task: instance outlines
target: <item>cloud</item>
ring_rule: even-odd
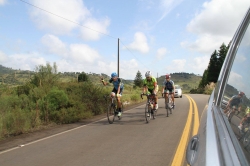
[[[171,12],[174,8],[178,6],[183,0],[161,0],[160,3],[160,7],[163,12],[162,16],[160,18],[157,22],[159,22],[165,18],[167,14]]]
[[[53,35],[47,34],[42,37],[41,41],[46,51],[50,52],[48,53],[57,54],[55,55],[66,57],[68,53],[68,50],[66,44],[62,42],[59,38]]]
[[[5,5],[7,1],[8,0],[0,0],[0,5]]]
[[[108,34],[108,32],[107,28],[110,24],[110,22],[109,18],[106,18],[99,21],[95,19],[91,18],[89,18],[84,22],[83,26],[80,31],[81,31],[81,37],[85,40],[98,40],[102,34]],[[87,28],[85,27],[91,27],[91,29]]]
[[[198,72],[196,73],[200,73],[200,71],[204,71],[208,66],[208,65],[210,58],[209,56],[204,56],[200,57],[196,57],[191,61],[189,66],[193,69],[195,69],[193,70]]]
[[[98,59],[100,58],[98,51],[97,51],[85,44],[71,44],[70,47],[70,55],[69,59],[70,59],[75,62],[77,62],[82,65],[84,66],[85,63],[89,63],[87,64],[93,63]]]
[[[8,56],[7,62],[6,60],[3,64],[3,65],[7,67],[11,67],[15,66],[15,68],[13,69],[30,70],[34,70],[36,66],[40,65],[44,65],[46,64],[46,60],[41,56],[38,53],[34,52],[30,52],[32,53],[22,54],[15,54]]]
[[[7,61],[8,57],[2,52],[0,50],[0,63],[2,64]]]
[[[174,60],[170,63],[169,64],[166,68],[166,72],[168,73],[179,72],[183,72],[185,71],[186,59],[176,59]]]
[[[158,60],[160,60],[164,58],[167,52],[167,49],[162,47],[163,48],[159,48],[157,51],[157,55],[156,56]]]
[[[134,41],[126,47],[129,49],[138,51],[142,53],[148,53],[149,51],[149,47],[147,41],[147,39],[144,33],[140,32],[136,32],[134,36]]]
[[[232,0],[212,0],[212,1],[204,3],[201,11],[191,20],[187,26],[187,31],[197,35],[197,39],[194,41],[188,41],[182,42],[182,46],[199,52],[208,53],[212,53],[216,49],[218,49],[223,42],[227,45],[233,37],[235,32],[247,10],[250,4],[250,0],[241,0],[240,2]]]

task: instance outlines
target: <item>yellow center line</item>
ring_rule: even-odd
[[[192,134],[194,135],[197,134],[199,126],[199,118],[197,106],[193,99],[190,96],[186,95],[185,95],[188,99],[190,104],[188,116],[184,129],[182,134],[181,139],[178,146],[172,163],[171,166],[181,166],[183,163],[185,154],[185,150],[188,142],[191,128],[192,118],[193,117],[192,114],[193,114],[192,107],[194,104],[194,121],[193,130]]]
[[[198,132],[199,124],[200,126],[199,119],[199,115],[197,106],[194,100],[189,96],[193,103],[194,107],[194,123],[192,136],[196,135]]]

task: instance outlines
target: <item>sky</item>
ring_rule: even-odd
[[[145,71],[151,71],[154,77],[158,77],[169,73],[177,73],[182,72],[202,75],[208,65],[210,57],[214,50],[218,50],[223,43],[227,45],[232,38],[250,5],[250,0],[212,0],[208,1],[202,0],[0,0],[0,64],[13,69],[28,70],[34,71],[37,66],[56,63],[59,72],[80,72],[101,74],[102,73],[109,75],[113,72],[118,72],[118,51],[119,53],[119,77],[126,79],[134,79],[139,70],[144,78]]]

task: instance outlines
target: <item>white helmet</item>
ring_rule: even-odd
[[[145,74],[145,77],[152,77],[152,75],[151,71],[147,71]]]

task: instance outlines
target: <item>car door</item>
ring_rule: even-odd
[[[238,28],[234,36],[232,41],[218,79],[216,87],[210,97],[209,101],[205,107],[200,120],[199,132],[191,138],[186,149],[186,160],[191,165],[199,166],[203,165],[210,166],[221,165],[232,166],[230,165],[243,166],[250,165],[250,134],[245,136],[244,143],[243,139],[239,139],[242,135],[238,127],[240,123],[245,116],[245,109],[250,106],[250,62],[250,7]],[[232,118],[229,122],[228,115],[225,111],[226,107],[232,108],[233,104],[235,106],[238,113],[233,114]],[[234,96],[238,96],[237,101],[233,102],[230,100]],[[244,92],[243,96],[239,97],[239,93]],[[250,126],[249,128],[249,134],[250,132]],[[248,127],[247,129],[244,131],[248,131]]]

